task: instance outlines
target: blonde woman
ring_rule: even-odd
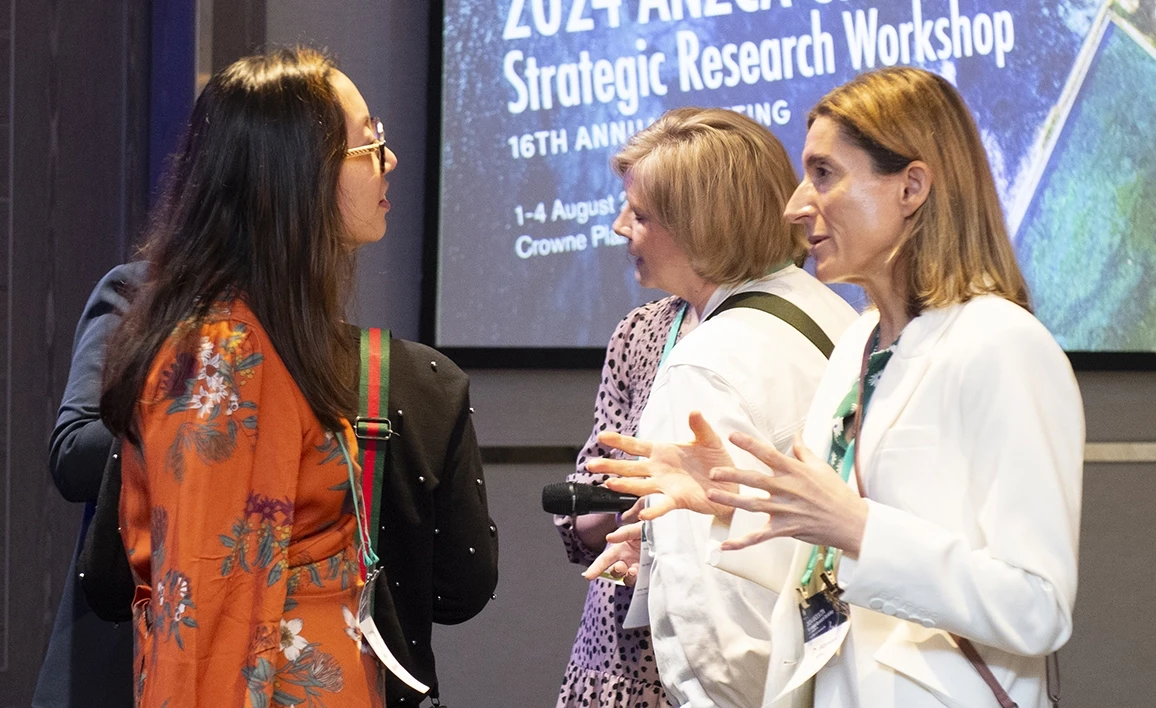
[[[823,342],[837,340],[856,313],[828,288],[795,265],[806,251],[801,229],[784,221],[781,213],[798,181],[784,149],[766,128],[731,110],[690,108],[671,111],[635,136],[612,162],[623,179],[629,206],[616,221],[616,231],[627,237],[640,283],[667,291],[688,303],[685,318],[698,325],[682,337],[661,363],[638,424],[639,438],[672,442],[688,437],[687,414],[699,407],[723,430],[759,436],[787,447],[801,423],[826,363]],[[777,593],[709,566],[704,560],[713,518],[702,510],[680,510],[653,523],[653,560],[648,602],[636,597],[633,603],[646,605],[659,675],[671,703],[681,706],[747,707],[762,697],[771,645],[769,615]],[[594,578],[603,570],[630,579],[635,545],[621,541],[609,545],[586,574]],[[761,310],[750,305],[768,300],[783,304],[806,322]],[[758,467],[758,459],[745,455],[744,463]]]
[[[942,77],[911,67],[868,72],[825,96],[811,113],[803,158],[806,174],[787,207],[787,217],[805,228],[820,279],[864,286],[875,306],[839,341],[791,457],[757,436],[733,435],[730,440],[773,470],[774,475],[729,467],[719,445],[653,446],[626,439],[605,441],[651,460],[614,466],[615,473],[650,476],[620,485],[633,491],[679,489],[681,506],[697,500],[730,506],[716,517],[730,526],[730,538],[718,565],[782,592],[768,622],[775,638],[763,706],[940,708],[944,705],[1042,707],[1048,703],[1045,658],[1070,638],[1076,587],[1084,425],[1080,396],[1067,357],[1029,310],[1028,295],[1005,230],[995,187],[976,126],[958,92]],[[804,645],[816,628],[803,626],[804,599],[833,609],[824,651],[807,671]],[[799,539],[787,572],[755,562],[763,542],[784,537]],[[685,471],[728,489],[687,488]],[[759,489],[762,495],[735,494],[735,483]]]

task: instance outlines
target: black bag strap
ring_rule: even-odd
[[[381,572],[376,591],[371,601],[377,628],[389,650],[402,665],[411,671],[415,662],[404,633],[392,593],[391,576],[404,576],[404,568],[391,567],[391,560],[396,554],[391,551],[390,541],[397,544],[404,536],[388,539],[383,538],[380,533],[382,518],[382,497],[386,492],[386,480],[392,471],[391,456],[392,438],[400,434],[394,425],[401,420],[390,420],[391,334],[390,329],[364,328],[359,333],[359,409],[353,427],[358,440],[358,461],[362,470],[362,492],[368,509],[373,550],[381,556],[378,568]],[[403,708],[407,705],[419,705],[425,697],[397,677],[392,671],[385,671],[387,708]],[[436,702],[437,690],[436,681],[431,683],[430,695]]]
[[[759,291],[749,291],[734,294],[724,300],[706,319],[708,320],[727,310],[742,307],[760,310],[780,319],[795,329],[812,343],[828,360],[834,348],[833,342],[816,322],[801,309],[781,296]]]

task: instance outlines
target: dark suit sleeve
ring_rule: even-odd
[[[453,391],[457,417],[449,440],[441,482],[434,493],[435,519],[437,534],[435,538],[433,577],[435,598],[433,620],[440,624],[453,624],[465,621],[479,613],[492,596],[497,583],[498,540],[496,526],[489,516],[481,457],[472,420],[467,377],[453,365],[454,382]]]
[[[106,340],[119,323],[129,304],[126,293],[136,288],[144,280],[145,263],[133,263],[116,267],[103,277],[90,296],[76,329],[69,375],[50,443],[50,469],[54,482],[65,499],[75,502],[94,502],[97,497],[105,464],[113,439],[99,418],[102,372],[105,356]]]

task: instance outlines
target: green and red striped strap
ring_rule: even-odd
[[[380,527],[380,497],[387,461],[388,441],[393,433],[388,415],[389,385],[390,333],[388,329],[369,328],[361,330],[360,346],[359,414],[354,423],[354,431],[358,441],[358,456],[361,467],[363,497],[367,508],[372,550],[376,553],[378,544],[377,540]]]

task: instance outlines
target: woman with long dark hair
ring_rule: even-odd
[[[138,586],[134,609],[136,636],[135,685],[140,705],[287,705],[363,706],[381,703],[379,672],[363,649],[358,625],[363,565],[372,565],[364,501],[354,480],[355,442],[348,421],[356,412],[356,352],[343,318],[353,280],[353,249],[385,235],[387,174],[397,165],[356,86],[319,52],[298,48],[242,59],[214,76],[196,102],[183,146],[174,158],[144,251],[149,276],[110,344],[100,414],[113,434],[125,438],[120,526]]]

